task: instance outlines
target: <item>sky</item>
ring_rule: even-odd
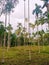
[[[17,26],[17,23],[22,22],[20,23],[24,24],[24,0],[19,0],[19,2],[15,8],[14,9],[13,8],[14,12],[11,12],[10,19],[10,23],[11,23],[14,30],[16,30]],[[37,3],[39,5],[43,6],[43,2],[39,0],[29,0],[30,2],[29,1],[30,6],[29,4],[30,8],[30,14],[29,12],[30,16],[30,22],[34,23],[35,19],[35,15],[32,14],[32,12],[35,8],[35,3]],[[26,19],[28,16],[28,0],[26,0],[25,4],[26,8],[26,12],[25,10],[26,14]],[[0,20],[5,22],[4,19],[4,13],[0,18]],[[45,9],[44,7],[43,12],[46,11],[46,7]],[[8,20],[7,23],[8,25]],[[44,29],[45,29],[45,28],[44,27]]]

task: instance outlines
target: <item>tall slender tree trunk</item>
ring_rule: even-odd
[[[42,36],[43,40],[43,52],[45,50],[44,43],[44,35]]]
[[[48,31],[49,29],[49,22],[48,24]]]
[[[8,46],[7,51],[9,49],[10,45],[10,30],[9,28],[8,35]],[[10,13],[9,11],[9,15],[8,18],[9,16],[8,23],[10,26]]]
[[[33,44],[34,47],[35,45],[35,44],[32,40]],[[34,32],[34,27],[33,29],[33,34]],[[34,39],[34,34],[33,37]]]
[[[8,49],[10,46],[10,30],[8,33]]]
[[[30,43],[30,24],[29,26],[30,20],[30,13],[29,15],[30,11],[29,2],[31,0],[28,0],[28,26],[29,38],[29,45]],[[29,60],[31,60],[31,46],[29,49]]]
[[[4,37],[4,41],[3,48],[4,46],[2,56],[3,57],[2,62],[3,64],[5,61],[4,56],[5,52],[5,48],[6,42],[6,31],[7,19],[7,11],[5,14],[5,28]]]
[[[49,2],[47,5],[47,10],[49,13]]]
[[[2,45],[2,37],[0,37],[0,48]]]
[[[29,26],[30,20],[30,13],[29,15],[30,11],[29,8],[30,10],[29,5],[29,0],[28,1],[28,27],[29,39],[29,44],[30,42],[30,24]]]
[[[25,27],[25,0],[24,1],[24,29]],[[24,32],[24,46],[25,44],[25,30]]]
[[[7,19],[7,13],[5,13],[5,27],[4,38],[4,48],[6,44],[6,31]]]
[[[43,52],[45,50],[44,43],[44,34],[42,34],[42,38],[43,48]],[[41,24],[41,31],[43,29],[42,26],[44,24]]]
[[[49,15],[49,2],[47,5],[47,11]],[[48,24],[48,30],[49,28],[49,22]]]
[[[40,49],[39,38],[38,39],[38,46],[39,52],[40,54]],[[38,35],[38,22],[37,23],[37,37]],[[38,21],[38,20],[38,16],[36,20]]]

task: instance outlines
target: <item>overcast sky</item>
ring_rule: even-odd
[[[23,25],[24,21],[24,1],[23,0],[19,0],[19,4],[16,4],[18,5],[14,8],[14,12],[12,13],[11,14],[11,19],[10,17],[11,21],[10,23],[12,24],[12,26],[14,29],[15,30],[18,22],[22,22]],[[43,2],[39,0],[29,0],[30,2],[30,22],[32,22],[32,24],[35,20],[35,15],[32,15],[32,12],[35,7],[35,3],[37,3],[37,4],[42,6],[43,4]],[[26,16],[27,18],[28,8],[28,0],[26,0],[25,5],[26,3],[25,7],[26,5]],[[0,18],[0,20],[3,20],[4,22],[4,16],[3,14]],[[45,7],[43,11],[47,10],[46,9]],[[8,22],[7,23],[8,25]]]

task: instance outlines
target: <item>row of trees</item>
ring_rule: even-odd
[[[11,10],[13,13],[13,7],[14,9],[16,4],[17,6],[18,0],[1,0],[0,2],[1,10],[0,14],[3,15],[1,14],[5,14],[5,23],[4,30],[5,28],[4,35],[4,46],[5,48],[6,40],[6,31],[7,19],[7,14],[9,16],[8,23],[9,21],[8,28],[9,32],[8,33],[8,48],[10,44],[10,31],[11,33],[10,29],[11,30],[10,26],[11,28],[10,22],[10,18]]]
[[[40,25],[41,24],[41,27],[46,22],[48,23],[48,30],[49,30],[49,3],[48,2],[49,2],[49,0],[41,0],[44,1],[44,4],[43,7],[40,6],[41,5],[35,4],[36,8],[34,9],[32,14],[34,14],[35,13],[36,16],[36,21],[35,21],[35,24],[30,23],[30,11],[29,11],[30,10],[30,6],[29,5],[30,5],[29,0],[28,0],[28,18],[25,17],[25,2],[26,0],[24,0],[24,28],[21,23],[18,23],[18,25],[17,25],[17,30],[14,33],[11,32],[12,29],[13,29],[10,23],[10,15],[11,15],[11,11],[13,12],[13,8],[15,8],[15,5],[17,5],[18,2],[18,0],[2,0],[0,1],[0,5],[1,5],[1,16],[2,14],[5,14],[5,24],[1,22],[0,22],[0,46],[2,46],[3,45],[4,47],[7,46],[9,48],[10,46],[16,46],[16,45],[29,45],[30,44],[30,45],[33,44],[33,45],[38,45],[39,48],[39,52],[40,52],[40,45],[43,45],[44,46],[44,45],[48,45],[49,44],[49,33],[48,33],[49,31],[46,34],[43,29],[41,31],[38,30],[38,25]],[[47,11],[45,13],[42,12],[42,10],[46,5]],[[26,31],[27,30],[27,28],[25,28],[25,22],[28,21],[28,31]],[[31,52],[29,47],[29,59],[31,60]],[[36,27],[37,28],[37,32],[36,33],[34,33],[34,28]],[[9,22],[8,26],[7,26],[7,16],[9,17],[8,22]],[[32,28],[33,31],[32,31],[32,35],[30,29]],[[36,26],[37,26],[37,27]]]
[[[11,25],[7,26],[5,31],[5,28],[2,22],[0,22],[0,46],[3,46],[4,44],[4,32],[6,32],[6,37],[5,46],[8,46],[8,38],[10,38],[10,39],[9,43],[10,42],[9,46],[17,46],[18,44],[18,46],[26,44],[25,45],[31,44],[34,45],[38,45],[38,42],[40,42],[40,45],[44,45],[42,44],[48,45],[49,43],[49,33],[45,33],[44,30],[38,31],[35,33],[34,34],[34,29],[37,24],[35,25],[34,26],[31,22],[30,25],[30,30],[32,27],[33,32],[32,30],[32,35],[30,32],[30,44],[28,40],[29,40],[29,34],[27,30],[26,32],[27,28],[24,28],[21,23],[18,23],[17,28],[14,33],[12,33],[12,29],[13,29]],[[8,36],[10,32],[10,37],[8,37]],[[25,44],[24,41],[24,36],[25,38]],[[25,35],[24,33],[25,31]],[[10,31],[9,32],[9,30],[10,30]]]
[[[48,43],[49,42],[48,38],[49,40],[49,35],[48,37],[49,33],[45,33],[43,29],[40,31],[38,30],[38,26],[41,24],[41,28],[42,26],[46,21],[48,24],[48,30],[49,28],[49,5],[48,0],[44,0],[46,1],[42,0],[44,1],[44,3],[43,7],[42,7],[39,5],[35,4],[36,8],[34,9],[32,14],[36,13],[34,14],[36,14],[36,19],[35,24],[30,23],[30,19],[29,10],[29,0],[28,1],[28,18],[29,19],[25,18],[25,0],[24,1],[24,28],[21,23],[18,23],[17,29],[18,28],[15,32],[16,33],[13,33],[11,32],[12,28],[10,24],[10,18],[11,10],[13,13],[13,9],[15,6],[16,4],[17,6],[18,0],[4,0],[0,2],[2,6],[1,16],[4,12],[5,16],[5,25],[3,25],[2,21],[0,24],[1,29],[0,27],[1,31],[0,29],[1,33],[0,31],[0,39],[2,39],[0,42],[1,45],[3,42],[5,48],[5,45],[7,45],[9,46],[7,47],[19,45],[23,45],[32,44],[30,43],[34,44],[38,42],[38,46],[39,44],[39,42],[43,45],[42,41],[43,42],[46,43],[44,42]],[[42,13],[42,8],[44,8],[46,5],[47,11],[44,13]],[[9,16],[9,20],[7,21],[9,21],[9,25],[7,26],[6,27],[7,19],[7,14]],[[26,20],[28,23],[28,32],[27,30],[26,32],[27,28],[25,28],[25,24]],[[35,34],[34,31],[35,26],[37,29],[37,31]],[[30,31],[31,27],[33,31],[32,30],[32,35]],[[8,29],[8,33],[7,31]],[[3,28],[3,29],[2,30],[2,28]],[[4,34],[3,35],[3,33],[4,33]],[[12,36],[12,37],[11,38],[11,36]],[[28,42],[28,40],[29,40],[29,41]],[[43,41],[44,40],[46,41]],[[9,44],[7,44],[7,43],[8,43]],[[36,27],[36,26],[37,26],[37,27]],[[41,41],[41,42],[40,42],[40,41]]]

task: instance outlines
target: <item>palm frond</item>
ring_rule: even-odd
[[[41,6],[36,4],[35,5],[36,7],[33,11],[33,15],[35,12],[36,16],[38,16],[39,13],[42,13],[41,8]]]

